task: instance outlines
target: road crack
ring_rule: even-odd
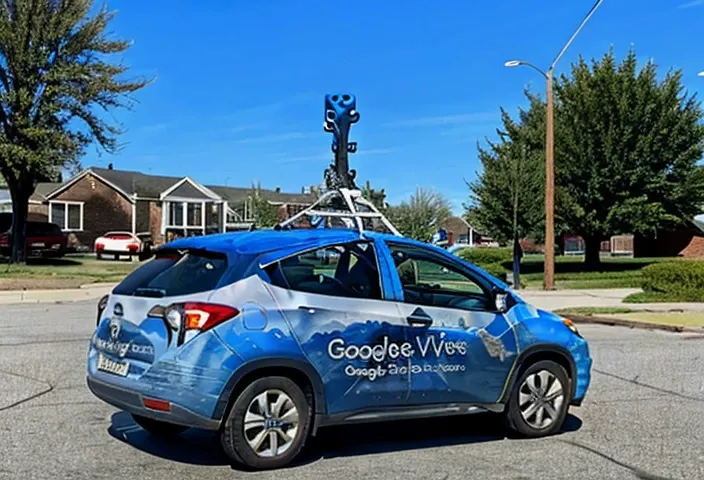
[[[593,369],[594,372],[638,386],[662,393],[678,397],[684,399],[699,402],[704,402],[704,398],[698,397],[677,392],[652,385],[638,381],[639,375],[632,379],[631,379],[607,372],[597,369]]]
[[[638,479],[645,480],[675,480],[669,477],[665,477],[649,473],[639,468],[620,461],[596,449],[572,440],[564,440],[560,439],[559,441],[587,451],[596,455],[616,465],[628,470],[635,475]]]
[[[5,406],[0,407],[0,412],[6,411],[47,394],[54,390],[54,385],[49,382],[24,375],[2,370],[0,372],[7,375],[16,377],[42,384],[46,385],[46,388],[41,391],[30,396],[17,401]]]
[[[28,346],[29,345],[40,345],[51,344],[89,342],[91,338],[73,338],[54,340],[48,340],[26,341],[22,341],[14,343],[0,343],[0,347]]]

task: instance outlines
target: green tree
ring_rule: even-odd
[[[478,156],[483,168],[474,182],[466,182],[470,190],[470,201],[464,204],[465,216],[469,222],[501,243],[510,243],[516,238],[531,237],[538,240],[543,239],[544,217],[544,174],[545,108],[538,96],[525,92],[530,103],[528,109],[519,109],[519,117],[516,122],[502,107],[502,128],[496,130],[500,141],[494,142],[487,140],[488,150],[478,145]]]
[[[87,145],[95,143],[111,154],[120,149],[116,139],[122,132],[117,125],[108,123],[107,116],[101,114],[114,108],[131,106],[129,95],[148,84],[148,80],[127,80],[117,78],[129,70],[126,66],[107,63],[107,55],[125,52],[130,42],[106,38],[105,31],[114,14],[103,9],[90,18],[91,0],[0,0],[0,172],[7,182],[13,202],[13,243],[11,262],[25,261],[25,228],[29,198],[40,181],[53,180],[56,173],[63,168],[78,165]]]
[[[253,185],[249,197],[251,200],[252,214],[256,228],[270,228],[279,223],[278,210],[276,206],[271,204],[267,198],[259,183],[257,185]]]
[[[556,82],[556,187],[559,192],[557,207],[561,218],[570,229],[584,238],[587,265],[598,266],[600,242],[615,234],[640,233],[669,228],[687,221],[700,212],[704,202],[704,168],[698,164],[703,152],[704,127],[701,123],[702,111],[694,96],[687,95],[681,82],[682,71],[670,71],[658,82],[656,65],[651,61],[638,71],[636,54],[632,49],[618,66],[611,49],[600,61],[592,60],[591,67],[582,57],[571,67],[571,76],[561,75]]]
[[[367,181],[364,186],[361,190],[363,198],[364,198],[370,202],[381,212],[385,211],[387,207],[386,196],[385,189],[377,190],[371,187],[370,181]]]
[[[404,201],[400,205],[387,208],[386,215],[402,235],[423,241],[429,241],[442,222],[452,215],[450,201],[440,193],[434,190],[421,187],[418,187],[408,202]]]

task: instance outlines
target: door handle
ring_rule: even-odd
[[[315,313],[315,309],[311,307],[307,306],[299,306],[298,309],[300,310],[304,310],[311,314],[313,314]]]
[[[422,309],[418,308],[410,315],[406,318],[409,325],[430,326],[433,322],[432,318],[426,313]]]

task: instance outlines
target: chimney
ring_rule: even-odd
[[[108,166],[108,170],[113,170],[113,163],[109,163]]]

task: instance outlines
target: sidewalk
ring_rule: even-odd
[[[622,307],[640,311],[664,311],[677,310],[704,313],[704,303],[652,303],[634,304],[621,302],[625,297],[641,289],[625,289],[560,290],[549,291],[535,290],[523,290],[517,293],[528,302],[536,307],[547,310],[554,310],[578,307]],[[88,284],[80,288],[47,290],[0,291],[0,305],[4,305],[28,303],[52,303],[97,300],[110,292],[116,284]]]
[[[530,290],[524,290],[517,292],[523,299],[541,309],[550,310],[579,307],[622,307],[640,311],[663,311],[678,310],[704,313],[704,303],[624,303],[622,300],[629,295],[642,291],[639,289],[629,288],[627,289],[602,289],[580,290],[556,290],[552,291]]]
[[[67,289],[39,290],[7,291],[0,291],[0,305],[4,305],[30,303],[49,303],[70,302],[90,300],[97,300],[111,291],[115,284],[91,284],[85,285],[79,288]]]

